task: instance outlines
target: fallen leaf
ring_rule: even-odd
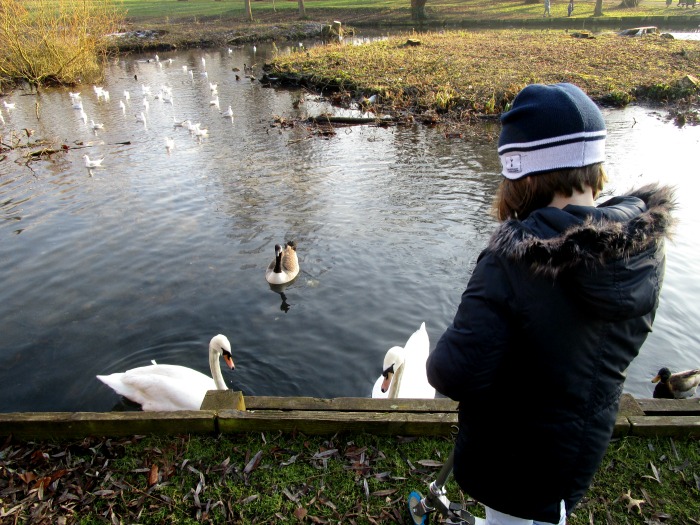
[[[438,468],[443,466],[443,462],[434,460],[426,459],[428,460],[421,460],[417,461],[417,463],[423,466],[428,467],[434,467]]]
[[[383,497],[388,496],[397,492],[399,490],[397,489],[383,489],[374,492],[370,495],[378,497]]]
[[[38,476],[32,472],[26,472],[18,474],[18,477],[26,484],[28,484],[36,479],[37,479]]]
[[[158,465],[154,463],[151,467],[148,479],[148,487],[150,487],[158,483],[158,476],[159,470]]]
[[[307,514],[307,510],[306,509],[302,507],[298,507],[293,513],[296,518],[301,521],[303,521]]]
[[[246,465],[244,469],[244,474],[248,474],[258,467],[261,460],[262,455],[263,451],[259,450],[255,455]]]

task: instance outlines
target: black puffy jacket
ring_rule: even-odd
[[[559,519],[559,502],[563,500],[569,513],[587,489],[610,441],[627,368],[651,330],[664,272],[664,239],[671,231],[674,200],[670,187],[646,186],[625,197],[615,197],[594,208],[570,205],[563,209],[547,207],[534,212],[524,221],[511,220],[501,224],[480,256],[453,321],[429,357],[427,364],[428,381],[441,393],[459,402],[459,433],[455,449],[454,477],[465,492],[489,507],[522,518],[556,523]]]

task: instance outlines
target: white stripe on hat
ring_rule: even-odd
[[[499,155],[502,167],[502,175],[511,180],[517,179],[535,173],[560,169],[580,167],[605,161],[605,139],[606,131],[602,131],[573,134],[568,137],[573,138],[586,136],[589,140],[581,140],[561,144],[563,137],[559,137],[526,143],[503,145],[499,150],[499,154],[503,149],[508,151]],[[559,143],[549,147],[545,145],[552,142]]]

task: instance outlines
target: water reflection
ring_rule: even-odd
[[[69,147],[46,161],[27,163],[20,153],[0,162],[0,389],[0,410],[110,410],[118,400],[94,376],[149,364],[151,359],[207,371],[199,356],[215,333],[224,333],[231,340],[237,369],[226,377],[228,385],[249,395],[369,396],[387,348],[405,342],[405,335],[425,320],[432,346],[451,320],[473,265],[495,224],[488,211],[500,177],[494,142],[455,139],[425,126],[389,128],[357,127],[341,129],[333,139],[312,138],[304,126],[283,130],[273,126],[274,117],[298,118],[325,110],[325,101],[306,95],[300,105],[298,93],[262,87],[232,70],[247,64],[261,64],[273,51],[259,44],[255,55],[249,47],[232,50],[194,50],[160,54],[161,68],[149,56],[123,57],[110,66],[106,83],[112,100],[96,100],[89,85],[81,89],[85,113],[105,128],[94,133],[71,106],[67,88],[11,95],[17,107],[0,131],[35,129],[34,135]],[[694,367],[700,329],[693,302],[699,294],[697,249],[693,234],[700,225],[690,201],[698,187],[697,177],[687,176],[700,136],[697,128],[679,129],[652,112],[633,107],[623,111],[608,111],[610,191],[618,192],[657,179],[681,187],[680,226],[669,249],[667,276],[655,328],[641,355],[629,370],[628,391],[646,397],[651,396],[651,378],[662,364],[675,369]],[[277,241],[295,238],[302,270],[298,278],[283,289],[271,289],[263,277]],[[188,119],[210,132],[200,140],[172,123]],[[151,88],[146,126],[135,121],[142,108],[142,84]],[[104,167],[88,176],[82,157],[105,157]],[[164,85],[172,89],[172,105],[154,97]],[[217,82],[221,109],[211,107],[211,82]],[[175,139],[170,155],[163,146],[166,135]],[[123,112],[118,104],[125,90],[131,93]],[[35,120],[35,102],[40,102],[41,120]],[[234,120],[221,115],[230,104]]]

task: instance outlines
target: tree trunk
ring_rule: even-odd
[[[245,4],[244,2],[246,14],[248,21],[252,22],[253,20],[251,5],[251,0],[245,0]]]
[[[299,15],[301,18],[305,18],[306,17],[306,13],[305,9],[304,0],[298,0],[298,7]]]
[[[602,1],[603,0],[596,0],[594,11],[594,16],[603,16]]]
[[[425,5],[428,0],[411,0],[411,11],[412,19],[416,21],[421,21],[426,19],[425,10]]]

